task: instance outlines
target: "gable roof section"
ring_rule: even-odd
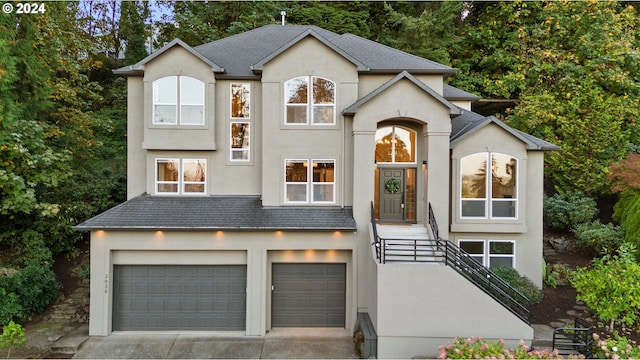
[[[214,62],[179,39],[174,39],[157,51],[151,54],[135,64],[117,69],[113,70],[114,74],[129,75],[142,75],[144,70],[145,65],[164,53],[175,46],[180,46],[196,57],[210,66],[213,72],[218,73],[224,72],[225,70]]]
[[[356,224],[350,207],[262,207],[260,196],[228,196],[180,197],[140,195],[108,210],[74,227],[75,230],[85,231],[104,230],[188,230],[192,231],[233,230],[255,231],[259,230],[356,231]]]
[[[403,71],[379,87],[357,101],[343,110],[341,114],[348,116],[356,115],[355,114],[358,108],[403,79],[407,79],[434,98],[439,102],[450,109],[450,115],[458,115],[461,113],[461,109],[451,103],[442,96],[422,82],[406,71]]]
[[[284,52],[302,40],[307,37],[312,37],[319,41],[355,65],[359,71],[368,71],[369,68],[335,45],[326,39],[312,28],[310,28],[305,31],[278,49],[271,53],[266,57],[251,67],[251,70],[259,72],[262,71],[264,65]]]
[[[504,130],[520,140],[526,145],[528,150],[550,151],[557,150],[561,150],[558,146],[513,128],[493,116],[486,117],[470,111],[462,110],[462,114],[452,120],[452,130],[450,142],[450,148],[454,148],[456,144],[472,135],[482,128],[490,124],[495,124]]]
[[[455,69],[351,34],[340,35],[316,26],[306,25],[267,25],[192,48],[197,52],[219,66],[224,69],[224,73],[217,74],[218,78],[248,79],[259,78],[259,73],[264,64],[309,35],[320,41],[357,66],[359,71],[382,73],[398,73],[404,70],[416,73],[442,74],[446,77],[454,73]]]

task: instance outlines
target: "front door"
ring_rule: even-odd
[[[379,171],[380,176],[379,187],[380,201],[379,205],[380,209],[379,217],[381,221],[405,221],[405,169],[401,168],[380,168]]]

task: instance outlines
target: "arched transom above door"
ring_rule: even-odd
[[[416,164],[416,150],[417,146],[416,139],[416,131],[400,126],[386,126],[378,129],[375,136],[376,143],[375,154],[375,159],[376,163],[405,163]]]

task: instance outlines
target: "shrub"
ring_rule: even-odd
[[[614,207],[613,219],[617,221],[624,232],[626,241],[636,244],[636,246],[640,246],[640,195],[633,193],[624,193]]]
[[[11,352],[11,348],[21,347],[26,344],[26,339],[25,332],[22,326],[11,321],[3,327],[3,332],[0,338],[0,348],[9,348],[7,358],[10,358]]]
[[[578,268],[571,279],[571,283],[577,290],[577,300],[583,301],[597,317],[604,321],[609,321],[609,329],[613,332],[614,324],[619,323],[624,326],[629,326],[637,329],[640,316],[640,267],[635,258],[635,246],[628,244],[623,244],[618,251],[618,255],[612,257],[608,256],[593,261],[594,265],[592,269]]]
[[[459,338],[455,338],[452,343],[439,347],[439,354],[438,359],[468,359],[485,358],[530,359],[562,359],[556,350],[550,352],[547,350],[532,350],[521,340],[516,349],[505,349],[503,339],[496,342],[484,340],[481,338],[471,338],[465,339]]]
[[[514,268],[497,266],[499,267],[492,267],[490,270],[530,300],[529,301],[533,304],[540,302],[543,298],[543,294],[530,279],[520,275]]]
[[[594,251],[601,255],[614,254],[624,240],[624,233],[621,228],[610,223],[605,225],[596,220],[597,221],[577,225],[572,231],[578,240],[579,244],[586,250]]]
[[[0,276],[0,322],[5,324],[14,319],[21,319],[31,313],[40,313],[57,298],[59,286],[52,268],[53,261],[51,252],[46,246],[40,234],[34,231],[26,231],[21,235],[25,243],[15,261],[22,266],[16,273],[9,276]]]
[[[589,222],[599,213],[594,199],[590,198],[579,192],[568,192],[564,194],[557,194],[544,200],[544,222],[550,227],[557,230],[569,230],[573,227],[579,224]]]
[[[593,334],[595,342],[595,350],[593,354],[594,358],[599,359],[618,359],[622,358],[627,359],[640,359],[640,347],[633,341],[623,337],[616,335],[612,338],[603,339],[597,334]]]

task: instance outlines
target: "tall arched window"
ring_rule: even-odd
[[[517,218],[517,200],[518,196],[517,183],[518,160],[514,157],[506,154],[486,152],[480,152],[463,157],[460,162],[461,166],[460,172],[461,176],[461,217],[466,218]]]
[[[396,126],[390,126],[377,129],[375,138],[376,140],[375,159],[377,163],[416,163],[416,132],[407,128]]]
[[[285,84],[285,124],[293,125],[300,124],[325,125],[335,125],[335,93],[336,89],[335,82],[321,77],[311,76],[302,76],[288,80]],[[312,90],[309,90],[310,85]]]

